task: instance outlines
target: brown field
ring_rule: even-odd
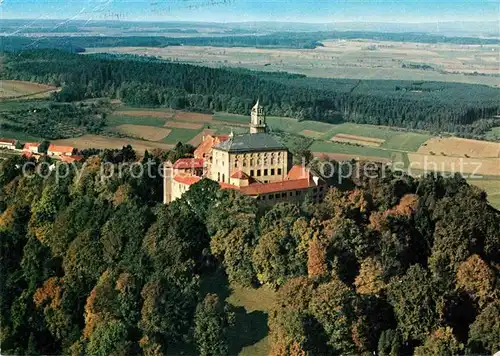
[[[147,117],[162,118],[169,119],[173,118],[173,117],[175,113],[173,112],[162,111],[144,110],[128,110],[124,111],[116,111],[115,114],[124,116],[143,117]]]
[[[177,120],[186,121],[207,122],[211,122],[213,119],[213,115],[209,114],[196,113],[177,111],[175,114],[175,119]]]
[[[429,155],[432,151],[436,155],[442,155],[442,153],[449,156],[454,156],[478,158],[496,158],[500,157],[500,143],[458,138],[454,137],[446,138],[439,138],[432,138],[424,143],[417,152],[423,154]]]
[[[141,47],[125,47],[87,48],[87,53],[127,53],[158,56],[165,59],[215,67],[237,67],[267,71],[283,71],[317,77],[363,79],[385,79],[431,81],[460,82],[498,86],[498,78],[494,76],[478,75],[467,75],[475,72],[483,74],[499,74],[498,53],[500,45],[464,45],[456,44],[399,42],[354,39],[352,40],[322,40],[323,46],[312,49],[292,49],[192,46],[171,46],[163,48]],[[407,66],[418,64],[428,64],[432,69],[412,69]]]
[[[124,124],[114,128],[114,130],[120,133],[135,137],[140,138],[151,141],[159,141],[166,137],[170,134],[171,130],[170,129],[166,129],[155,127],[138,125]]]
[[[161,149],[168,150],[174,147],[175,145],[166,144],[162,143],[138,140],[122,138],[93,135],[88,134],[80,137],[52,141],[53,144],[74,146],[79,149],[92,148],[103,149],[107,148],[112,149],[119,149],[129,144],[138,152],[142,152],[146,150],[152,150],[156,148]]]
[[[378,147],[385,142],[385,140],[361,136],[346,134],[337,134],[329,140],[336,142],[341,142],[355,144],[366,146]]]
[[[205,129],[194,137],[188,143],[196,147],[202,142],[204,136],[207,135],[214,135],[217,130],[211,129]]]
[[[189,129],[196,130],[203,128],[203,124],[201,123],[193,123],[174,121],[167,121],[164,126],[166,127],[177,128]]]
[[[52,86],[36,83],[23,81],[11,80],[0,80],[0,99],[11,99],[23,97],[24,98],[42,98],[46,97],[51,93],[57,90],[57,88]]]
[[[300,134],[307,137],[316,139],[321,137],[323,134],[323,133],[315,131],[309,130],[304,130],[300,132]]]
[[[428,171],[455,172],[467,174],[486,175],[500,175],[500,158],[471,158],[435,155],[429,155],[418,153],[408,153],[411,169]]]
[[[364,156],[353,154],[332,153],[324,152],[313,152],[313,156],[321,158],[326,157],[332,160],[339,161],[345,161],[353,159],[357,161],[372,161],[376,162],[387,163],[391,162],[391,159],[374,156]]]

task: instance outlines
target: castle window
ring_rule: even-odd
[[[220,181],[220,172],[218,172],[218,181]]]
[[[253,177],[254,175],[254,170],[250,170],[250,176]]]
[[[257,170],[257,176],[261,176],[261,170]]]
[[[282,172],[281,168],[278,168],[277,170],[277,174],[280,175],[282,174]]]
[[[225,174],[222,174],[222,181],[225,182]]]
[[[275,169],[271,169],[271,175],[275,175]]]
[[[268,169],[264,169],[264,176],[267,176],[268,174]]]

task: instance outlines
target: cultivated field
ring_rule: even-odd
[[[47,97],[53,92],[59,90],[55,87],[31,82],[12,80],[0,80],[0,100],[11,99],[16,99],[20,98],[27,99],[38,99]]]
[[[115,112],[118,115],[137,117],[149,117],[167,119],[171,119],[175,115],[174,111],[168,109],[160,111],[158,110],[128,110],[124,109],[126,110],[119,110]]]
[[[307,137],[315,139],[318,139],[322,137],[324,133],[310,130],[304,130],[300,132],[301,135]]]
[[[331,138],[331,141],[345,143],[355,144],[365,146],[379,147],[380,146],[386,141],[382,139],[379,139],[362,136],[353,135],[345,134],[336,134],[335,136]]]
[[[60,145],[66,145],[76,147],[80,149],[90,148],[105,149],[107,148],[112,149],[121,149],[123,146],[130,145],[139,152],[143,152],[146,150],[152,150],[156,148],[161,149],[168,150],[174,147],[174,145],[157,142],[138,140],[126,138],[109,137],[108,136],[90,135],[84,135],[80,137],[52,141],[52,143]]]
[[[167,121],[164,126],[166,127],[175,128],[181,128],[185,129],[198,130],[202,128],[203,128],[204,125],[200,123],[178,122],[180,121]]]
[[[458,82],[499,86],[498,77],[473,74],[499,74],[498,60],[500,45],[469,45],[414,43],[366,40],[330,40],[322,42],[324,46],[313,49],[275,49],[197,46],[172,46],[163,48],[141,47],[86,48],[88,53],[127,53],[157,56],[170,60],[215,67],[228,66],[270,71],[283,71],[317,77],[365,79],[387,79]]]
[[[116,127],[115,130],[120,133],[146,140],[151,141],[159,141],[165,138],[171,133],[171,129],[165,129],[154,127],[138,125],[133,125],[125,124]]]
[[[500,157],[500,143],[496,142],[490,142],[452,137],[450,138],[436,138],[438,137],[428,140],[424,145],[419,148],[418,153],[425,154],[429,154],[433,153],[437,155],[441,155],[460,156],[478,158],[496,158]]]

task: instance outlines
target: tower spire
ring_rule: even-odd
[[[266,119],[263,108],[260,104],[260,99],[258,99],[256,103],[253,107],[251,111],[250,133],[254,134],[257,133],[261,133],[266,132]]]

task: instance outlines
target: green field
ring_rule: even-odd
[[[488,200],[492,206],[499,210],[500,210],[500,177],[492,176],[484,176],[483,178],[469,179],[467,183],[477,186],[486,192],[488,196]]]
[[[269,330],[267,324],[268,318],[268,314],[275,300],[275,292],[265,286],[256,289],[238,286],[229,284],[227,278],[223,273],[219,271],[202,279],[201,288],[201,294],[212,293],[217,294],[220,300],[224,300],[230,305],[232,310],[235,314],[235,324],[230,328],[229,335],[229,355],[267,356],[269,352],[268,337]]]
[[[489,140],[500,140],[500,127],[495,127],[490,130],[490,131],[486,133],[486,139]]]
[[[178,128],[174,128],[170,129],[172,130],[170,134],[160,142],[170,144],[175,144],[179,142],[186,143],[192,139],[198,134],[202,131],[200,130],[196,130]]]
[[[118,126],[124,124],[141,125],[146,126],[163,127],[167,119],[162,118],[158,118],[146,116],[131,116],[116,114],[112,114],[107,117],[106,120],[108,126]]]
[[[16,139],[22,142],[35,142],[40,141],[43,139],[42,138],[23,133],[23,132],[12,131],[6,130],[0,130],[0,136],[1,138],[5,138]]]

